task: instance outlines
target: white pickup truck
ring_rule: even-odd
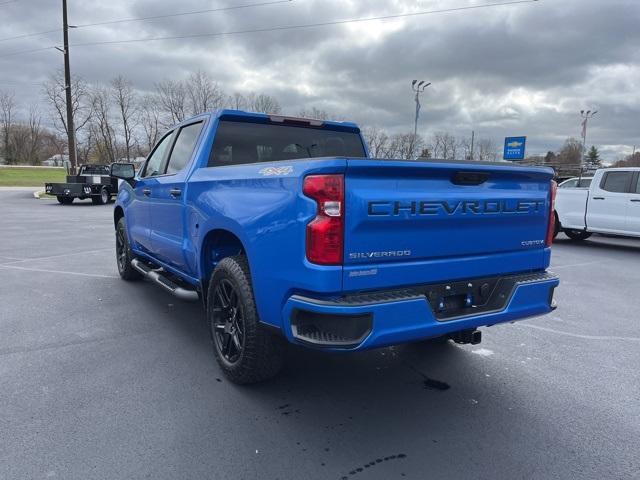
[[[589,188],[568,188],[558,189],[555,206],[556,214],[556,234],[560,231],[564,231],[567,236],[574,240],[583,240],[587,238],[593,233],[602,233],[636,237],[640,237],[640,168],[609,168],[597,170],[592,180]]]

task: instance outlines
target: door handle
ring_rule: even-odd
[[[172,198],[176,198],[180,197],[182,192],[180,189],[175,189],[175,188],[170,190],[170,195]]]
[[[605,200],[605,197],[593,197],[593,200]]]
[[[634,202],[640,202],[640,199],[632,199],[629,201]]]
[[[144,196],[150,196],[151,192],[151,190],[149,189],[143,189],[142,192]]]

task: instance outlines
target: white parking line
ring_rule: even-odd
[[[75,272],[56,270],[41,269],[33,268],[21,267],[13,265],[0,265],[0,268],[10,269],[17,270],[34,272],[47,273],[67,275],[72,275],[88,277],[114,279],[119,277],[115,276]]]
[[[522,323],[519,323],[518,326],[525,327],[557,334],[564,335],[576,338],[591,340],[602,340],[607,341],[618,340],[640,342],[640,337],[633,337],[611,336],[599,336],[579,334],[557,330],[540,326]]]
[[[115,250],[112,248],[104,248],[95,250],[79,252],[70,253],[55,255],[43,257],[38,257],[22,259],[12,259],[12,261],[1,264],[3,265],[12,265],[16,263],[28,262],[31,261],[46,260],[56,258],[60,258],[79,255],[96,253],[106,251]],[[4,258],[10,258],[8,257],[1,257]]]

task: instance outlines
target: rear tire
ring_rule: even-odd
[[[123,280],[130,281],[138,280],[142,278],[142,274],[133,268],[131,261],[134,257],[131,251],[127,236],[125,219],[123,217],[119,219],[116,228],[116,258],[119,275]]]
[[[73,203],[74,199],[74,197],[66,197],[61,195],[57,195],[59,196],[56,196],[58,202],[63,205],[69,205]]]
[[[110,197],[109,193],[106,188],[107,187],[103,187],[101,188],[99,196],[93,196],[91,197],[93,204],[99,205],[103,205],[108,203],[110,199]]]
[[[227,378],[237,384],[250,384],[266,380],[275,376],[281,369],[284,363],[284,340],[260,324],[251,284],[251,277],[246,257],[242,255],[227,257],[219,263],[212,274],[207,293],[207,321],[213,344],[214,353],[220,367]]]
[[[568,229],[563,232],[572,240],[575,241],[581,241],[585,240],[590,237],[592,233],[584,231]]]

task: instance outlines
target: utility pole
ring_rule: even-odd
[[[597,114],[597,111],[586,110],[588,111],[581,110],[580,113],[583,120],[581,124],[582,126],[582,153],[580,161],[579,184],[580,184],[582,177],[584,160],[586,156],[586,140],[588,120],[592,118]]]
[[[417,127],[420,109],[421,105],[419,100],[419,96],[427,87],[431,85],[431,82],[427,83],[423,80],[418,83],[418,80],[413,80],[412,85],[412,89],[415,93],[415,98],[416,108],[415,112],[414,133],[414,139],[417,135]]]
[[[64,61],[64,76],[66,100],[67,127],[68,152],[72,175],[76,173],[77,165],[76,150],[74,121],[73,117],[72,94],[72,89],[70,69],[69,43],[68,36],[68,29],[69,29],[67,13],[67,0],[62,0],[63,14],[63,39],[64,43],[63,47]]]
[[[475,133],[473,129],[472,131],[471,143],[470,152],[470,156],[469,160],[473,161],[474,159],[474,141]]]

